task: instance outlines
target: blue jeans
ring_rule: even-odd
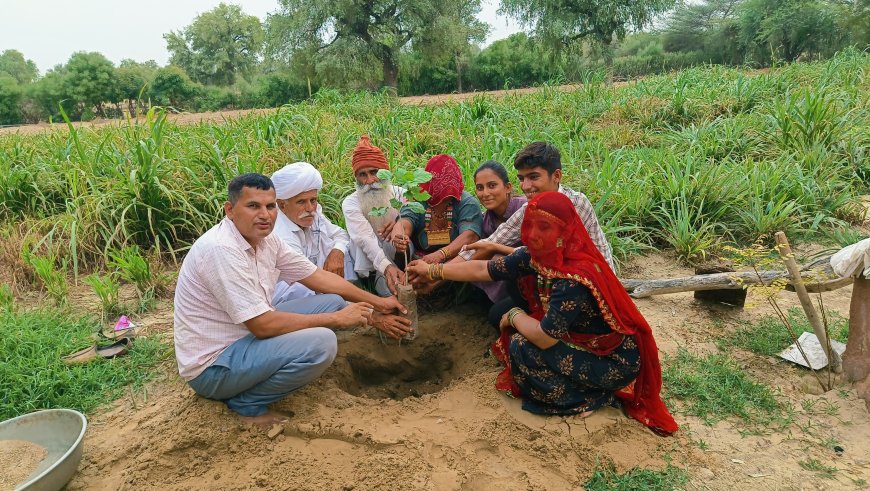
[[[335,334],[327,328],[315,327],[292,332],[265,339],[257,339],[252,333],[232,344],[223,351],[212,365],[189,383],[196,393],[206,398],[224,401],[230,409],[242,416],[258,416],[266,413],[269,404],[279,400],[316,379],[332,364],[337,352],[337,342]],[[277,310],[302,314],[334,312],[343,308],[347,303],[338,295],[325,294],[288,301],[276,306]]]

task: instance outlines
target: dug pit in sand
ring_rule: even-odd
[[[340,389],[352,395],[374,399],[388,399],[399,400],[438,392],[447,387],[451,381],[461,377],[480,361],[488,348],[488,339],[482,336],[478,338],[462,334],[462,329],[467,327],[460,324],[444,324],[443,319],[428,316],[418,319],[421,325],[420,334],[414,341],[403,341],[399,344],[392,340],[382,342],[378,336],[354,336],[352,341],[344,342],[340,339],[339,353],[332,367],[324,376],[333,380]]]

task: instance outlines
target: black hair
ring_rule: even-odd
[[[488,160],[482,164],[475,170],[474,175],[475,180],[477,175],[477,174],[484,170],[490,170],[494,172],[502,181],[505,186],[511,183],[506,169],[502,163],[492,160]]]
[[[529,169],[537,167],[543,167],[550,175],[561,168],[561,156],[559,150],[553,145],[549,143],[540,141],[531,143],[521,150],[516,156],[514,162],[515,169]]]
[[[231,204],[235,205],[239,198],[243,188],[248,187],[255,188],[261,190],[267,190],[274,189],[274,185],[269,177],[258,173],[245,173],[233,178],[228,185],[228,199]]]

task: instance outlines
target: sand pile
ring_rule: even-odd
[[[32,442],[20,440],[0,440],[0,490],[11,490],[26,479],[37,468],[39,464],[47,455],[47,450],[43,447]]]

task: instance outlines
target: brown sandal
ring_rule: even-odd
[[[63,357],[62,360],[65,364],[77,364],[86,363],[97,358],[112,358],[127,354],[132,343],[132,338],[124,337],[111,344],[107,345],[94,345],[69,355]]]

